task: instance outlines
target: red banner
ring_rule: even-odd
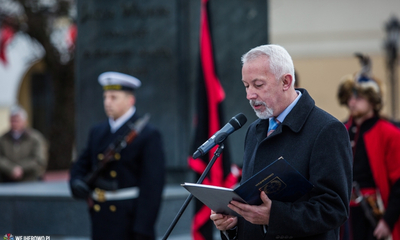
[[[196,135],[194,141],[192,152],[196,151],[197,148],[211,137],[216,132],[224,125],[222,110],[222,103],[225,98],[225,93],[216,73],[215,68],[212,39],[210,28],[209,13],[208,15],[209,4],[209,0],[201,0],[200,39],[200,66],[199,75],[197,83],[197,101],[196,126]],[[225,147],[223,152],[215,162],[208,175],[203,182],[205,184],[227,187],[233,187],[237,182],[240,175],[241,171],[236,165],[232,165],[229,156],[228,147],[225,142]],[[200,202],[196,200],[196,210],[193,221],[192,230],[192,236],[194,240],[208,240],[213,239],[213,233],[214,227],[212,222],[209,218],[211,210]],[[200,176],[204,171],[208,163],[212,158],[217,146],[216,146],[205,155],[197,159],[189,158],[189,166]],[[234,171],[230,170],[234,167]]]

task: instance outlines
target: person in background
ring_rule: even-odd
[[[162,137],[159,131],[150,124],[146,124],[136,137],[119,151],[115,150],[111,160],[106,166],[94,183],[94,186],[90,186],[88,178],[102,161],[106,161],[106,150],[119,139],[123,139],[130,131],[132,125],[143,119],[137,112],[135,106],[136,100],[134,91],[141,86],[141,81],[132,76],[116,72],[105,72],[99,76],[98,81],[104,87],[103,100],[105,112],[109,119],[94,126],[90,131],[86,148],[70,169],[70,186],[74,198],[88,200],[92,226],[92,239],[155,240],[155,224],[160,207],[165,175],[165,161]]]
[[[400,223],[399,219],[400,209],[400,130],[390,122],[382,117],[380,113],[383,106],[381,83],[371,72],[372,65],[369,57],[362,54],[356,54],[363,68],[357,73],[344,76],[339,86],[337,95],[340,104],[346,106],[349,112],[349,118],[345,123],[351,142],[353,153],[353,177],[354,185],[352,197],[350,204],[350,220],[342,227],[349,230],[341,239],[365,240],[386,238],[393,234],[392,240],[400,240]]]
[[[245,139],[242,183],[248,179],[275,160],[282,156],[297,170],[314,185],[313,190],[294,202],[285,202],[269,199],[266,193],[261,190],[260,197],[263,202],[261,205],[249,205],[232,200],[228,206],[242,217],[234,217],[212,212],[210,216],[216,226],[221,232],[222,238],[231,240],[278,239],[337,240],[339,236],[339,229],[348,217],[352,178],[352,161],[350,142],[346,129],[342,123],[326,112],[316,106],[314,101],[305,89],[294,89],[294,68],[292,60],[289,54],[283,47],[276,45],[264,45],[252,49],[242,57],[242,81],[246,90],[247,98],[259,119],[254,122],[249,126]]]
[[[46,169],[47,165],[47,144],[45,139],[39,131],[27,127],[27,113],[21,106],[13,106],[10,110],[10,130],[2,136],[0,138],[0,170],[1,182],[18,182],[35,181],[40,180]]]

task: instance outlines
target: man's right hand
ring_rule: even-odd
[[[75,179],[71,184],[71,189],[72,193],[75,198],[83,199],[87,199],[90,195],[91,191],[87,184],[82,180],[80,179]]]
[[[217,229],[221,231],[224,231],[229,230],[233,228],[237,225],[237,217],[230,216],[221,214],[217,214],[217,213],[211,210],[211,213],[210,218],[214,223]]]
[[[374,231],[373,234],[377,239],[384,239],[388,238],[391,234],[391,230],[387,223],[386,223],[384,219],[380,219],[380,220],[377,225],[377,226]]]

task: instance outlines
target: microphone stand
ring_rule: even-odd
[[[191,193],[187,198],[173,221],[169,227],[162,240],[166,240],[169,236],[175,226],[193,197],[193,196]],[[224,148],[224,144],[222,143],[220,143],[220,144],[216,151],[215,152],[213,157],[200,177],[197,182],[197,184],[201,184],[205,178],[208,174],[212,166],[220,155]]]

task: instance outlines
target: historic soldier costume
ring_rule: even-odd
[[[400,211],[400,130],[390,122],[380,117],[379,112],[382,107],[382,94],[379,80],[371,76],[371,64],[370,60],[367,56],[357,55],[360,59],[363,67],[360,73],[345,76],[342,83],[339,87],[338,96],[340,103],[349,107],[350,98],[364,98],[370,103],[373,108],[373,113],[358,123],[355,119],[362,117],[359,113],[353,112],[345,125],[348,130],[353,150],[353,179],[355,186],[359,186],[359,191],[353,190],[353,195],[351,203],[349,226],[350,231],[349,236],[350,239],[377,239],[373,236],[379,220],[382,218],[392,232],[394,240],[400,240],[400,223],[399,219]],[[363,206],[360,200],[364,197],[368,204]],[[380,199],[381,201],[384,208],[380,205]],[[348,239],[346,235],[342,239]]]
[[[110,119],[93,127],[90,132],[87,146],[71,169],[71,178],[70,182],[72,192],[75,197],[88,199],[92,224],[92,239],[129,239],[134,240],[155,239],[154,227],[159,209],[164,182],[164,157],[163,146],[160,131],[147,123],[134,139],[120,151],[113,154],[113,161],[109,163],[101,173],[99,177],[95,179],[93,188],[89,192],[88,178],[98,166],[100,162],[106,160],[105,153],[112,143],[126,136],[126,133],[131,131],[130,127],[142,118],[136,113],[133,105],[127,112],[117,119]],[[99,76],[99,80],[105,91],[131,91],[141,85],[140,81],[131,76],[113,72],[107,72]]]

